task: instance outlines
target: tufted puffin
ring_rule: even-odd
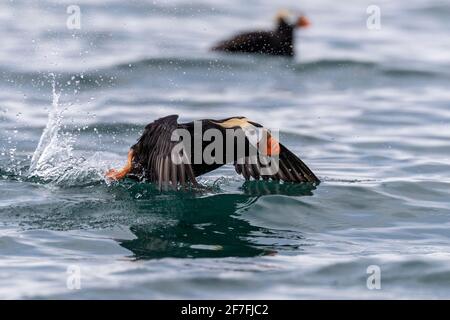
[[[213,51],[223,51],[231,53],[255,53],[284,56],[294,56],[294,29],[298,27],[303,28],[307,27],[311,24],[306,17],[302,15],[293,23],[289,22],[289,12],[281,11],[276,18],[277,24],[276,29],[271,31],[258,31],[242,33],[220,43],[212,48]]]
[[[275,138],[273,133],[259,124],[251,121],[244,117],[233,117],[220,120],[206,119],[185,123],[177,123],[178,115],[171,115],[156,120],[146,126],[141,136],[129,150],[127,164],[120,170],[110,169],[104,176],[110,180],[118,180],[128,177],[136,180],[153,182],[158,184],[159,189],[167,189],[169,185],[174,188],[178,186],[197,185],[196,177],[214,170],[228,163],[233,163],[238,174],[242,174],[246,180],[272,179],[298,183],[302,182],[319,183],[319,179],[314,174],[298,157],[284,146]]]

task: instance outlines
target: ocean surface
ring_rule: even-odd
[[[450,1],[376,1],[381,10],[381,30],[367,28],[369,1],[306,0],[302,1],[241,1],[235,0],[167,1],[79,0],[81,29],[67,29],[67,8],[73,1],[35,1],[13,0],[0,2],[0,34],[3,42],[0,52],[0,299],[93,299],[270,298],[274,299],[325,298],[341,299],[450,298],[450,23]],[[202,190],[159,192],[154,185],[133,182],[107,183],[102,176],[106,170],[124,164],[128,149],[137,139],[146,124],[161,116],[178,113],[181,121],[242,116],[281,131],[281,141],[304,160],[322,181],[317,187],[266,182],[246,182],[229,165],[201,178]],[[239,31],[273,27],[274,16],[280,7],[307,14],[312,27],[296,32],[296,58],[220,54],[208,51],[212,44]],[[373,276],[382,281],[374,287]]]

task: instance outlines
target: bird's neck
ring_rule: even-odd
[[[278,23],[278,25],[276,31],[277,33],[282,35],[285,37],[293,38],[294,27],[285,21],[284,20],[280,20]]]

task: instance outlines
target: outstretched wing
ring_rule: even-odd
[[[320,181],[301,159],[280,143],[278,143],[279,147],[279,152],[277,156],[269,156],[261,154],[258,149],[258,154],[252,157],[246,157],[238,160],[235,164],[236,173],[243,175],[246,180],[250,180],[251,177],[256,180],[263,179],[268,180],[266,179],[280,180],[288,182],[307,182],[318,183]]]
[[[157,183],[160,189],[166,189],[170,185],[174,188],[179,184],[184,186],[188,183],[197,184],[192,167],[186,156],[180,153],[171,152],[178,142],[171,140],[173,132],[178,128],[178,115],[171,115],[157,120],[151,123],[146,126],[144,132],[136,144],[131,147],[135,156],[133,159],[133,174]]]

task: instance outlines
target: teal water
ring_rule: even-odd
[[[450,298],[450,177],[450,99],[449,12],[447,1],[380,2],[383,27],[377,32],[366,28],[368,1],[352,1],[338,4],[331,0],[302,1],[301,7],[288,1],[276,2],[203,1],[197,4],[190,1],[78,1],[82,13],[81,30],[66,29],[67,5],[58,1],[44,0],[36,2],[13,1],[0,4],[0,27],[4,45],[0,58],[0,298],[96,298],[287,298]],[[265,182],[245,182],[229,165],[201,178],[202,189],[183,192],[159,192],[154,185],[127,181],[110,184],[103,180],[104,171],[125,162],[127,151],[149,121],[175,112],[184,121],[242,115],[272,128],[281,129],[280,141],[299,155],[323,181],[316,187]],[[282,6],[305,11],[313,24],[310,29],[297,33],[296,59],[221,55],[207,51],[209,46],[236,31],[271,26],[273,13]],[[381,290],[367,289],[367,268],[373,264],[381,269]],[[80,269],[80,289],[71,290],[66,284],[72,267]]]

